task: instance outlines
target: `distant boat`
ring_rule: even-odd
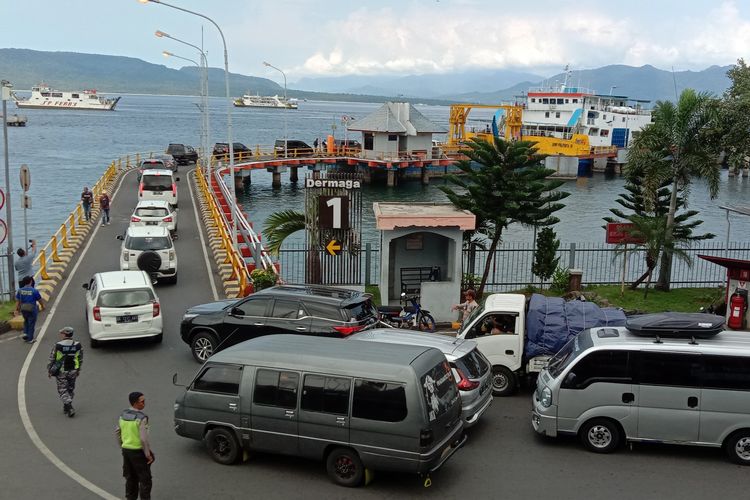
[[[8,115],[6,122],[7,126],[12,127],[25,127],[27,122],[27,117],[24,115],[12,114],[14,115]],[[2,115],[0,115],[0,119],[4,119]]]
[[[18,108],[71,109],[98,110],[114,110],[121,97],[105,98],[98,95],[96,90],[72,91],[64,91],[52,90],[47,84],[40,84],[32,88],[32,95],[28,98],[22,98],[13,93],[12,96],[15,101]]]
[[[294,98],[286,98],[278,95],[268,96],[252,95],[248,93],[239,98],[234,100],[234,106],[239,107],[281,108],[292,109],[298,109],[298,100]]]

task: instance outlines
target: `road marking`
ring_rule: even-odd
[[[27,408],[25,392],[25,384],[30,364],[46,332],[57,309],[58,299],[65,293],[71,280],[67,279],[60,291],[56,296],[37,337],[38,342],[33,344],[25,360],[20,372],[17,389],[18,407],[22,422],[27,433],[32,442],[45,457],[62,472],[76,482],[96,495],[107,500],[118,500],[119,496],[113,495],[89,481],[67,465],[47,447],[37,433],[30,419]],[[98,231],[102,225],[92,221],[94,228],[87,243],[67,278],[72,277],[76,272],[95,238]],[[135,170],[131,170],[123,175],[112,197],[113,202],[126,176]]]
[[[0,340],[0,343],[2,343],[18,339],[20,339],[22,335],[20,334],[18,334],[14,336],[10,336],[7,338]]]
[[[192,184],[188,178],[188,186],[193,204],[194,213],[196,222],[198,228],[202,251],[213,296],[215,301],[219,300],[213,272],[212,274],[207,252],[205,240],[203,234],[203,225],[198,222],[202,220],[199,216],[197,208],[197,201],[194,195]],[[189,176],[194,173],[196,169],[195,168],[188,172]]]

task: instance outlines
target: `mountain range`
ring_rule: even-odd
[[[200,75],[197,66],[184,67],[178,70],[130,57],[64,52],[49,52],[24,49],[0,48],[0,78],[8,80],[18,89],[27,89],[43,81],[58,89],[71,90],[96,87],[100,92],[193,95],[198,93]],[[288,91],[288,96],[308,99],[381,102],[394,99],[443,104],[452,101],[495,103],[517,100],[531,87],[562,84],[566,77],[565,73],[546,78],[535,74],[509,70],[479,70],[456,73],[400,76],[377,75],[373,76],[308,77],[297,80]],[[639,67],[611,65],[599,68],[570,72],[567,85],[589,88],[603,94],[612,93],[650,101],[672,100],[686,87],[719,95],[731,84],[726,74],[732,66],[713,66],[701,71],[665,71],[649,65]],[[235,97],[248,92],[264,95],[283,94],[284,88],[272,80],[230,72],[230,94]],[[209,68],[209,93],[215,96],[225,96],[224,69]]]

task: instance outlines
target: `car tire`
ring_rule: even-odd
[[[204,332],[199,332],[192,337],[190,342],[191,352],[195,360],[203,364],[208,358],[216,352],[218,345],[218,341],[215,335],[209,332],[202,331]]]
[[[163,339],[163,333],[161,333],[157,335],[153,337],[152,336],[152,341],[154,344],[158,344],[162,343]]]
[[[428,313],[421,313],[418,319],[418,326],[419,330],[427,332],[436,332],[436,323],[433,317]]]
[[[242,455],[242,449],[234,433],[225,428],[218,427],[208,431],[205,436],[204,441],[206,447],[212,459],[217,462],[223,465],[231,465],[236,463]]]
[[[90,338],[90,347],[94,349],[98,348],[100,345],[100,341],[92,338]]]
[[[177,284],[177,274],[176,274],[171,277],[164,279],[164,281],[168,283],[173,285]]]
[[[515,374],[505,366],[492,366],[492,388],[493,396],[500,397],[511,396],[516,390],[517,382]]]
[[[590,420],[583,425],[579,431],[579,436],[584,446],[590,451],[597,453],[610,453],[616,450],[619,445],[622,438],[622,433],[619,426],[615,421],[604,418],[596,418]]]
[[[333,449],[329,454],[326,460],[326,466],[327,472],[332,481],[339,485],[349,487],[355,487],[360,485],[363,480],[365,471],[363,463],[356,452],[349,448],[338,447]]]
[[[724,449],[728,457],[733,463],[746,466],[750,466],[750,429],[745,429],[736,432],[728,437],[725,441],[724,445]]]

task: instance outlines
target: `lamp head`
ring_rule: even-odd
[[[169,35],[162,31],[158,30],[155,32],[155,36],[158,37],[169,37]]]
[[[162,54],[165,57],[169,57],[175,55],[168,51],[163,51]]]
[[[263,64],[265,66],[269,67],[272,65],[269,63],[264,61]]]

